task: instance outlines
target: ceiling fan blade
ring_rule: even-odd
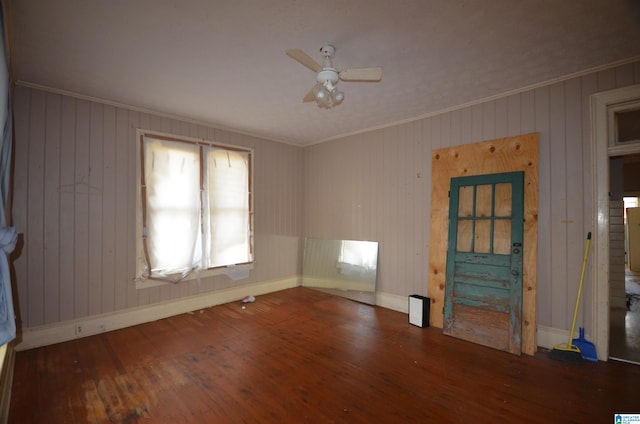
[[[382,77],[382,67],[374,67],[370,68],[362,68],[346,69],[340,72],[339,75],[340,80],[347,81],[380,81]]]
[[[301,64],[315,72],[319,72],[323,67],[319,64],[312,58],[300,49],[290,49],[286,50],[286,54]]]
[[[311,102],[315,101],[315,89],[317,85],[317,84],[304,96],[303,101],[304,102]]]

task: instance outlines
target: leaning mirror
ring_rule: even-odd
[[[339,240],[332,240],[312,238],[306,238],[304,251],[302,285],[306,287],[313,288],[361,302],[375,305],[376,301],[375,293],[376,289],[378,249],[378,243],[369,241]]]

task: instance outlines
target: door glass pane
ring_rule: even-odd
[[[490,229],[491,224],[491,220],[487,219],[488,220],[480,220],[476,221],[475,228],[475,237],[474,252],[479,253],[490,253],[491,234]]]
[[[469,220],[458,220],[457,245],[457,252],[471,252],[472,250],[473,225],[473,221]]]
[[[476,200],[476,216],[481,217],[488,217],[492,216],[492,185],[477,185]]]
[[[503,183],[495,185],[495,216],[503,217],[507,217],[511,216],[512,212],[512,185],[509,183]]]
[[[459,196],[458,217],[471,217],[473,214],[473,200],[474,186],[463,186],[459,188]]]
[[[511,232],[511,220],[495,220],[494,225],[494,254],[510,254]]]

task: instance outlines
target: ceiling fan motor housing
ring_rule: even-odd
[[[327,82],[332,82],[330,83],[335,84],[338,82],[339,76],[337,70],[330,68],[329,69],[325,68],[326,69],[323,69],[317,73],[317,79],[318,83],[323,84]]]

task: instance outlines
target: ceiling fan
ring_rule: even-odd
[[[339,71],[333,67],[332,59],[336,49],[330,45],[324,45],[320,50],[323,60],[321,65],[303,51],[299,49],[290,49],[286,51],[286,54],[301,64],[317,73],[317,83],[307,94],[303,99],[303,102],[308,102],[315,101],[319,107],[330,108],[339,104],[344,100],[344,93],[337,88],[338,81],[369,82],[377,82],[381,80],[382,76],[382,67],[359,68],[347,69]]]

